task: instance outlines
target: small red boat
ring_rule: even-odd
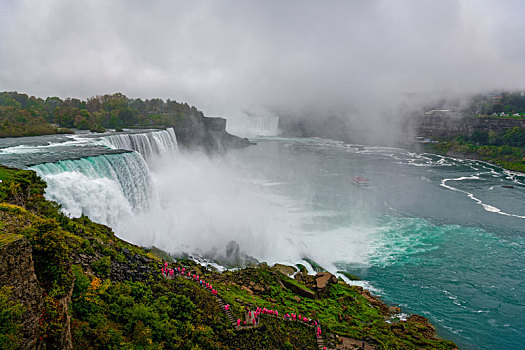
[[[356,176],[352,178],[352,182],[355,184],[362,186],[369,186],[370,184],[369,180],[366,178],[362,176]]]

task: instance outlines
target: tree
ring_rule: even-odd
[[[472,141],[478,144],[485,145],[489,143],[489,135],[488,131],[482,130],[477,130],[473,132],[470,138],[471,140]]]

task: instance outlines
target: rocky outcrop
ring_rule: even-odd
[[[303,297],[305,297],[313,299],[316,297],[316,294],[312,291],[307,288],[303,287],[300,286],[286,279],[282,279],[281,281],[284,286],[285,287],[289,289],[294,293]]]
[[[172,125],[175,131],[180,146],[187,148],[201,148],[210,153],[223,152],[232,148],[240,148],[248,146],[252,143],[246,138],[240,138],[226,132],[226,119],[220,118],[209,118],[202,116],[191,116],[177,122]]]
[[[21,334],[20,349],[46,349],[45,340],[39,343],[40,335],[40,323],[46,315],[45,302],[46,294],[39,281],[35,272],[32,250],[29,242],[22,235],[9,235],[14,236],[9,243],[0,246],[0,285],[11,287],[11,297],[13,301],[21,302],[25,309],[24,313],[21,317]],[[70,327],[70,314],[68,306],[70,302],[74,284],[65,289],[65,295],[60,298],[54,299],[55,307],[53,312],[56,313],[57,332],[54,336],[53,345],[59,345],[61,349],[73,349]]]
[[[122,248],[121,251],[125,258],[121,261],[114,259],[108,261],[108,266],[107,271],[103,271],[102,274],[98,271],[94,271],[94,267],[100,260],[104,258],[103,255],[97,252],[93,254],[87,254],[74,252],[72,255],[72,260],[74,264],[82,266],[83,270],[92,274],[96,274],[103,278],[107,277],[111,280],[121,282],[126,280],[135,281],[146,281],[152,274],[156,274],[158,271],[158,263],[148,257],[130,252],[130,250],[126,248]]]
[[[375,297],[367,290],[359,286],[352,286],[355,290],[359,292],[363,297],[365,297],[369,304],[374,307],[378,309],[382,314],[386,316],[390,315],[393,311],[397,311],[397,309],[391,310],[390,311],[389,307],[376,297]]]
[[[280,272],[285,275],[290,276],[294,274],[297,270],[297,268],[287,265],[279,264],[275,264],[274,267],[275,268]]]
[[[328,272],[318,272],[315,277],[316,289],[318,296],[325,296],[326,294],[327,287],[333,284],[337,284],[338,282],[337,277],[332,274]]]
[[[32,250],[29,243],[23,236],[12,235],[9,243],[0,246],[0,285],[12,288],[11,300],[21,302],[25,308],[25,312],[21,317],[21,321],[22,331],[20,335],[21,339],[21,349],[31,349],[36,348],[39,331],[39,321],[42,314],[43,306],[43,290],[40,285],[36,276],[32,256]]]
[[[317,273],[315,278],[316,282],[316,287],[318,291],[321,291],[325,289],[330,284],[335,284],[337,283],[337,279],[333,274],[326,272],[319,272],[321,273]]]

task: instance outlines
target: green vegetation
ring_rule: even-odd
[[[195,282],[178,277],[168,281],[159,274],[163,259],[170,257],[156,248],[144,249],[119,240],[108,227],[94,223],[86,217],[71,219],[60,213],[59,206],[43,198],[45,184],[34,172],[0,167],[0,220],[1,226],[0,242],[8,242],[16,237],[26,239],[32,247],[36,274],[44,291],[38,346],[49,348],[62,348],[62,336],[67,330],[67,314],[71,315],[71,332],[74,348],[141,349],[215,349],[246,348],[263,349],[274,348],[301,349],[316,348],[316,341],[313,329],[299,322],[289,322],[263,315],[262,326],[239,331],[235,330],[214,297]],[[315,277],[300,273],[293,279],[279,272],[278,268],[262,265],[231,272],[219,273],[197,265],[192,260],[180,259],[175,263],[170,258],[173,267],[183,266],[210,282],[225,302],[230,304],[234,317],[244,319],[244,308],[248,305],[271,308],[281,313],[292,312],[321,321],[326,342],[333,345],[336,340],[333,335],[357,338],[363,337],[378,348],[416,349],[420,348],[451,349],[455,347],[453,343],[436,338],[432,327],[423,318],[391,323],[386,322],[391,316],[386,306],[359,287],[352,287],[333,278],[323,291],[317,290]],[[7,300],[10,291],[0,288],[0,342],[9,348],[15,345],[21,311],[20,305]],[[72,293],[68,311],[63,306],[63,302]]]
[[[20,235],[10,234],[3,234],[1,235],[0,236],[0,247],[7,245],[19,239],[23,238],[24,237]]]
[[[21,303],[16,303],[8,299],[10,298],[11,292],[10,288],[3,286],[0,289],[0,349],[13,349],[20,345],[19,333],[21,328],[20,321],[20,317],[23,313],[24,309]]]
[[[68,98],[64,100],[57,97],[48,97],[44,99],[15,92],[0,92],[0,137],[9,137],[30,136],[63,133],[72,133],[71,127],[94,132],[103,132],[108,128],[120,130],[124,127],[164,127],[173,125],[188,117],[203,117],[203,114],[194,107],[171,100],[164,101],[160,99],[143,100],[139,99],[130,99],[120,93],[89,98],[85,101]]]
[[[442,140],[438,143],[429,145],[429,151],[435,152],[446,155],[461,155],[489,162],[514,171],[525,172],[525,128],[521,128],[515,127],[504,132],[498,133],[479,130],[475,131],[469,136],[459,136],[454,139]]]
[[[251,305],[276,310],[282,315],[286,313],[293,313],[319,320],[326,335],[330,333],[357,339],[366,338],[379,348],[392,349],[416,349],[421,347],[436,349],[451,349],[455,347],[453,343],[432,337],[433,329],[427,324],[409,321],[390,324],[384,321],[388,317],[385,313],[386,306],[359,287],[352,287],[342,281],[328,286],[326,295],[316,298],[301,298],[291,290],[283,286],[283,281],[290,279],[275,268],[260,266],[255,268],[247,268],[239,271],[222,273],[212,272],[204,275],[207,281],[213,280],[213,284],[225,302],[230,303],[234,316],[243,319],[243,311],[245,307]],[[335,342],[333,338],[327,337],[326,342]],[[306,279],[313,279],[313,276],[307,276]],[[303,284],[302,288],[309,288]]]

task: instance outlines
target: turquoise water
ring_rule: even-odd
[[[356,146],[318,139],[264,139],[255,147],[241,151],[241,166],[253,170],[280,184],[276,190],[301,202],[312,215],[302,225],[303,239],[321,251],[312,250],[308,253],[325,264],[332,262],[335,267],[356,274],[369,281],[370,287],[387,302],[401,306],[404,312],[423,314],[436,325],[439,334],[466,349],[524,349],[525,340],[525,177],[481,162],[457,160],[433,155],[419,155],[398,149]],[[356,174],[370,178],[371,186],[366,188],[353,185],[350,180]],[[512,190],[500,186],[513,185]]]

